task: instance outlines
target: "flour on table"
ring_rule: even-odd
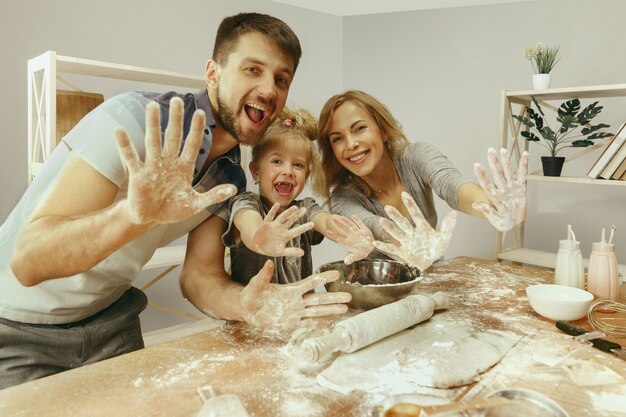
[[[570,336],[552,331],[539,331],[534,334],[526,336],[515,345],[496,368],[483,376],[480,381],[467,392],[464,397],[469,399],[487,396],[498,390],[515,388],[533,390],[546,394],[560,405],[573,416],[588,417],[622,417],[626,404],[626,384],[616,382],[623,379],[616,373],[623,373],[624,367],[618,358],[605,363],[613,370],[609,371],[596,361],[606,353],[575,340]],[[587,385],[593,382],[600,382],[603,376],[605,380],[603,385]],[[506,414],[515,417],[523,416],[527,417],[528,413]],[[487,413],[487,416],[496,415],[500,417],[502,409],[498,409],[498,413]],[[598,372],[599,378],[589,373]],[[535,414],[542,417],[547,415],[544,410],[543,414]],[[573,378],[571,373],[581,373]],[[582,381],[584,386],[578,385]]]
[[[611,393],[607,390],[598,393],[590,392],[588,393],[592,400],[594,409],[600,411],[606,411],[619,413],[623,413],[626,408],[626,385],[621,385]]]
[[[436,314],[429,321],[394,335],[354,353],[341,355],[326,369],[318,375],[317,382],[323,386],[345,394],[355,390],[370,392],[383,390],[390,394],[399,394],[407,392],[415,392],[417,387],[447,388],[465,385],[477,380],[480,374],[499,362],[506,352],[516,343],[520,336],[506,332],[489,330],[485,331],[475,331],[470,320],[456,320],[441,314]]]
[[[591,386],[615,384],[619,384],[624,382],[624,378],[613,370],[601,364],[588,360],[567,359],[562,365],[568,375],[575,384],[581,386]]]

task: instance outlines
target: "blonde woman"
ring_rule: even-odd
[[[508,152],[490,149],[488,155],[493,181],[489,179],[483,167],[479,163],[474,166],[480,185],[466,180],[441,152],[428,143],[409,143],[389,109],[374,97],[361,91],[353,90],[331,97],[324,105],[319,119],[320,133],[319,146],[322,153],[322,165],[327,182],[321,193],[330,203],[331,212],[346,216],[358,216],[373,233],[376,239],[374,246],[384,254],[400,259],[423,270],[443,255],[448,246],[456,220],[456,212],[452,211],[443,218],[440,230],[436,230],[437,219],[433,198],[434,192],[453,209],[472,215],[486,217],[497,230],[506,231],[524,220],[526,208],[525,179],[529,157],[524,153],[515,179],[510,166]],[[376,252],[370,256],[381,257],[380,253]]]

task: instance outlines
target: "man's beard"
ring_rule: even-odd
[[[217,87],[217,93],[218,117],[223,128],[227,132],[239,143],[245,145],[254,145],[258,140],[261,135],[257,137],[248,137],[243,134],[240,127],[235,123],[236,119],[235,113],[221,98],[219,86]]]

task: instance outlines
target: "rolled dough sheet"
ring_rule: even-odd
[[[391,336],[354,353],[340,355],[332,364],[317,376],[317,384],[344,394],[357,390],[368,392],[378,392],[383,391],[389,394],[415,392],[419,387],[448,388],[466,385],[479,379],[479,375],[500,361],[504,355],[522,336],[512,333],[492,330],[476,332],[470,320],[460,321],[448,318],[443,314],[436,314],[429,321]]]

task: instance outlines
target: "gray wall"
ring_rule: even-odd
[[[545,0],[540,1],[351,17],[344,18],[343,87],[366,90],[388,105],[412,141],[426,141],[437,145],[463,173],[474,179],[473,162],[486,163],[486,149],[498,145],[501,90],[531,90],[532,67],[523,54],[524,48],[542,40],[544,44],[561,46],[562,58],[552,73],[552,87],[566,87],[626,83],[625,33],[623,27],[626,2],[615,0]],[[585,256],[589,255],[591,242],[599,240],[601,227],[617,226],[616,242],[621,263],[626,262],[626,187],[531,183],[529,187],[528,218],[526,229],[526,245],[535,249],[557,251],[559,239],[565,239],[567,223],[572,224]],[[486,221],[460,214],[447,257],[467,255],[489,258],[494,257],[495,233]],[[611,124],[616,130],[626,119],[625,101],[602,99],[605,109],[595,120]],[[565,168],[563,175],[584,176],[595,158],[595,153]],[[541,168],[539,156],[545,155],[544,148],[531,144],[531,171]],[[440,217],[450,209],[439,201],[438,210]]]
[[[10,0],[3,3],[3,11],[0,15],[0,47],[2,58],[0,92],[4,99],[0,113],[0,124],[3,128],[3,149],[0,153],[0,173],[2,192],[0,200],[0,222],[4,221],[27,186],[27,60],[49,50],[55,50],[60,55],[203,75],[206,61],[211,55],[215,30],[223,17],[243,11],[256,11],[272,14],[288,22],[300,37],[304,53],[288,100],[289,105],[307,107],[318,113],[324,99],[341,88],[341,39],[342,18],[266,1],[240,0],[221,1],[213,0],[189,0],[174,2],[161,0],[105,1],[62,0],[54,1],[28,0]],[[79,77],[63,74],[64,78],[73,81],[78,79],[83,89],[101,92],[107,97],[123,90],[146,86],[101,79]]]
[[[440,148],[464,174],[473,178],[472,165],[474,161],[486,162],[486,148],[497,146],[501,90],[529,89],[532,70],[523,55],[524,48],[540,41],[552,45],[561,45],[563,57],[553,72],[553,87],[626,83],[624,49],[626,38],[620,20],[626,13],[626,3],[619,0],[551,0],[342,18],[262,0],[232,1],[187,0],[176,4],[164,1],[98,1],[64,0],[48,2],[34,0],[6,1],[0,19],[0,46],[3,56],[1,92],[4,99],[0,119],[4,136],[0,162],[2,197],[0,201],[0,222],[4,220],[26,187],[26,60],[48,50],[56,50],[59,54],[168,70],[201,74],[211,51],[215,28],[224,16],[247,10],[271,13],[287,21],[299,35],[305,53],[287,104],[306,107],[317,113],[328,96],[350,87],[368,91],[386,103],[403,125],[410,140],[431,142]],[[531,248],[555,251],[570,222],[583,244],[583,255],[588,256],[591,242],[598,240],[600,227],[617,226],[618,259],[626,263],[626,224],[623,218],[626,188],[530,183],[529,188],[529,210],[526,241]],[[460,215],[448,256],[466,255],[493,258],[495,233],[485,221]],[[194,312],[179,298],[175,275],[149,290],[150,299]],[[84,88],[103,92],[106,96],[142,85],[78,78]],[[598,119],[616,126],[626,118],[623,102],[604,100],[605,110]],[[314,249],[314,265],[340,258],[341,249],[329,242]],[[150,309],[144,315],[144,327],[149,330],[177,322],[171,317]],[[566,169],[564,175],[584,175],[595,154]],[[537,169],[542,148],[532,146],[531,169]],[[439,201],[438,212],[444,213],[449,209]]]

